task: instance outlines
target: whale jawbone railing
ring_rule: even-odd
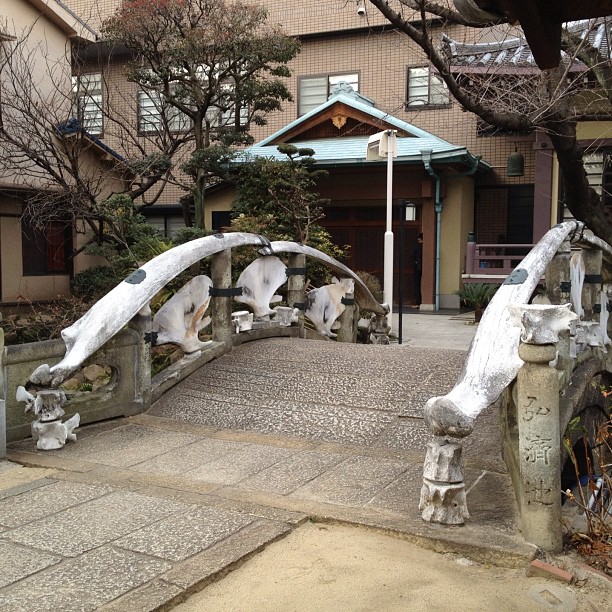
[[[384,319],[390,309],[376,301],[363,281],[348,267],[314,248],[286,241],[269,242],[264,236],[246,233],[227,233],[208,236],[174,247],[144,264],[98,301],[75,323],[62,331],[62,338],[66,349],[63,358],[53,365],[45,363],[36,367],[29,377],[30,388],[17,387],[16,401],[26,403],[26,412],[33,412],[37,418],[32,431],[37,435],[39,449],[61,448],[65,442],[77,438],[72,430],[80,424],[78,414],[64,424],[60,420],[67,402],[66,395],[60,386],[72,373],[122,334],[128,324],[137,340],[126,341],[136,346],[136,356],[123,360],[123,368],[131,367],[135,370],[132,390],[140,411],[146,410],[151,395],[150,350],[156,336],[176,343],[183,347],[188,362],[193,362],[205,350],[216,356],[231,348],[236,338],[236,319],[231,312],[231,297],[242,295],[243,287],[231,288],[231,253],[233,248],[251,246],[263,257],[252,263],[288,253],[289,267],[279,261],[253,268],[276,278],[276,283],[287,282],[290,308],[270,309],[269,304],[258,304],[256,299],[269,301],[270,293],[244,286],[256,300],[249,305],[267,316],[271,313],[278,319],[278,334],[283,335],[298,317],[295,307],[308,308],[305,292],[305,257],[313,259],[347,280],[339,289],[318,295],[318,308],[329,315],[330,308],[321,308],[320,299],[337,299],[335,314],[338,318],[348,307],[352,311],[353,296],[347,293],[354,290],[354,303]],[[177,292],[174,307],[180,310],[173,313],[165,309],[154,330],[151,324],[150,300],[171,280],[206,257],[212,257],[212,279],[204,276],[195,277],[193,286]],[[196,334],[210,319],[204,319],[204,312],[212,300],[213,342],[200,342]],[[252,275],[246,275],[246,283],[258,282]],[[337,336],[325,328],[326,335]],[[303,317],[299,327],[303,333]],[[261,283],[270,282],[267,276]],[[351,325],[356,324],[350,316]]]
[[[423,485],[419,507],[425,521],[459,525],[469,516],[463,483],[461,439],[471,434],[478,416],[518,380],[515,393],[517,414],[510,421],[518,421],[512,431],[504,431],[504,458],[509,468],[517,497],[523,536],[545,550],[559,550],[561,544],[560,529],[560,505],[561,495],[559,463],[561,439],[571,412],[566,410],[559,416],[560,386],[569,385],[574,367],[588,359],[597,360],[598,364],[607,362],[606,345],[610,343],[607,331],[608,301],[603,281],[603,266],[612,269],[612,247],[592,234],[581,222],[573,221],[556,225],[538,242],[498,289],[485,311],[469,349],[463,368],[453,389],[444,396],[428,399],[424,411],[425,422],[436,438],[428,444],[423,476]],[[545,304],[529,304],[543,277],[545,281]]]

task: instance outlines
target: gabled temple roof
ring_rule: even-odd
[[[426,131],[416,127],[375,107],[373,101],[355,92],[347,84],[340,84],[327,101],[246,150],[246,154],[286,160],[286,156],[276,149],[279,144],[288,143],[300,148],[312,148],[315,152],[314,157],[320,166],[371,164],[376,162],[366,161],[366,155],[368,139],[371,135],[390,129],[397,131],[398,154],[393,163],[422,163],[421,151],[432,151],[432,162],[459,163],[472,168],[477,161],[480,169],[490,169],[489,165],[470,153],[466,147],[455,145]]]

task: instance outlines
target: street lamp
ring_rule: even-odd
[[[391,325],[391,321],[393,293],[393,243],[392,220],[392,194],[393,172],[393,158],[397,156],[397,146],[396,131],[389,129],[369,137],[367,147],[366,160],[379,160],[387,157],[387,189],[386,212],[386,230],[384,238],[384,269],[383,298],[389,307],[388,324]]]

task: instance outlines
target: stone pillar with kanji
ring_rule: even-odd
[[[559,412],[559,372],[549,364],[556,359],[559,332],[568,328],[570,321],[576,317],[567,305],[526,305],[511,307],[520,319],[522,330],[519,354],[524,363],[518,374],[517,387],[518,449],[521,493],[519,497],[522,533],[525,539],[545,551],[558,552],[562,547],[561,510],[561,438]]]

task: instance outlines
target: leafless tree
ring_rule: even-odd
[[[137,133],[135,102],[116,86],[104,79],[100,86],[105,92],[98,103],[104,119],[104,141],[88,131],[83,107],[75,102],[75,80],[71,72],[77,68],[69,50],[66,56],[58,59],[50,54],[46,40],[35,40],[32,26],[3,43],[0,59],[0,173],[24,192],[24,215],[35,228],[43,229],[53,223],[71,225],[81,219],[94,233],[97,240],[113,240],[113,220],[108,218],[102,202],[114,194],[121,194],[136,202],[136,208],[153,204],[167,182],[173,180],[173,158],[189,138],[187,134],[175,134],[168,127],[169,118],[162,108],[159,128],[145,135]],[[90,97],[90,105],[96,101]]]
[[[369,0],[399,31],[406,34],[419,46],[448,87],[450,92],[463,108],[475,114],[488,124],[508,131],[527,133],[538,129],[550,137],[560,165],[565,203],[574,217],[585,222],[598,236],[612,244],[612,222],[601,196],[589,185],[584,165],[584,152],[577,138],[576,126],[579,121],[604,121],[612,119],[612,68],[610,54],[611,18],[605,18],[603,31],[609,43],[599,46],[591,44],[590,30],[601,25],[602,21],[593,20],[582,22],[579,29],[567,23],[562,36],[564,53],[558,69],[540,70],[534,67],[532,71],[513,74],[502,66],[494,65],[476,75],[471,73],[469,79],[453,66],[453,55],[447,41],[437,33],[448,25],[457,24],[481,29],[501,42],[506,38],[520,36],[520,30],[507,24],[503,25],[494,17],[487,23],[466,17],[458,12],[450,0]]]

